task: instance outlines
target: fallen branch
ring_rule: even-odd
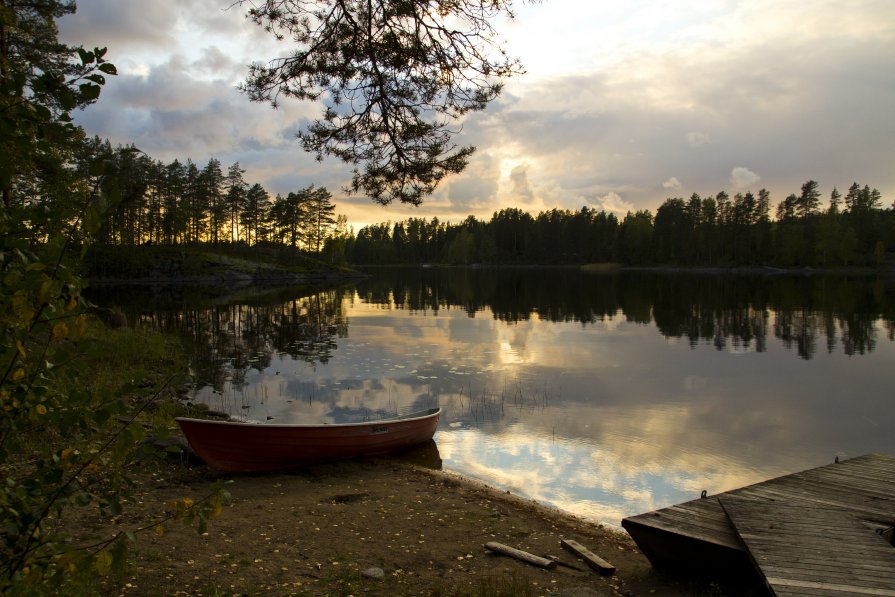
[[[543,568],[552,569],[556,567],[557,563],[553,560],[541,557],[519,549],[513,548],[497,542],[488,542],[483,546],[488,550],[500,554],[509,556],[529,564]]]
[[[561,545],[568,550],[574,553],[585,561],[592,569],[601,574],[613,574],[616,569],[613,565],[598,556],[576,541],[569,539],[561,539]]]

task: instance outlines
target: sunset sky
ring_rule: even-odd
[[[556,207],[576,210],[585,205],[623,215],[630,209],[656,209],[666,197],[769,188],[774,205],[810,178],[818,181],[825,200],[834,186],[843,191],[854,181],[879,189],[888,208],[895,198],[895,6],[891,0],[716,0],[603,2],[594,0],[560,0],[518,5],[516,21],[497,24],[509,53],[520,58],[528,73],[509,81],[502,96],[485,111],[467,117],[457,142],[479,147],[465,173],[448,179],[420,208],[396,204],[382,208],[363,196],[348,197],[342,192],[352,169],[332,158],[319,163],[300,149],[294,135],[307,119],[319,116],[320,106],[286,101],[279,110],[251,102],[236,89],[250,63],[286,54],[289,48],[244,18],[245,9],[221,0],[158,0],[148,3],[113,0],[80,0],[77,14],[60,20],[61,36],[67,43],[109,47],[107,58],[120,69],[103,91],[100,102],[75,118],[87,131],[118,144],[133,143],[156,160],[192,159],[201,165],[214,156],[226,167],[239,160],[249,183],[259,182],[274,196],[314,184],[327,187],[355,230],[367,223],[418,217],[458,221],[471,214],[484,219],[505,206],[535,212]]]

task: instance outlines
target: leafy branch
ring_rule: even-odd
[[[7,576],[12,576],[23,566],[31,553],[40,528],[44,521],[58,501],[82,475],[88,469],[95,466],[96,461],[103,455],[108,452],[112,445],[124,436],[131,444],[135,438],[131,432],[132,425],[151,403],[153,403],[170,384],[175,377],[170,375],[158,389],[153,396],[143,401],[139,407],[131,412],[129,418],[112,434],[106,440],[89,458],[85,459],[75,471],[49,495],[39,513],[30,522],[25,545],[22,551],[11,558],[8,565],[3,568],[7,571]]]
[[[523,72],[517,60],[509,58],[496,41],[497,33],[490,22],[502,14],[512,18],[512,1],[452,0],[268,0],[248,10],[247,17],[279,40],[288,40],[296,46],[291,55],[252,65],[242,89],[252,101],[269,102],[275,109],[283,98],[324,102],[323,116],[298,135],[304,149],[321,160],[328,154],[355,166],[349,192],[363,192],[382,205],[395,200],[418,205],[448,174],[462,172],[475,148],[453,144],[452,138],[461,131],[451,125],[470,111],[482,111],[502,90],[501,80]]]

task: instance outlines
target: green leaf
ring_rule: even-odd
[[[44,279],[41,284],[38,293],[38,298],[40,302],[46,302],[50,299],[53,288],[53,279]]]
[[[99,86],[91,83],[85,83],[85,84],[78,85],[82,95],[85,100],[94,100],[98,98],[101,90]]]
[[[99,70],[109,75],[117,75],[117,68],[113,64],[109,63],[103,63],[98,66]]]
[[[77,50],[80,59],[83,65],[87,65],[93,63],[95,59],[94,53],[87,51],[82,48],[78,48]]]
[[[70,111],[76,107],[76,101],[73,94],[69,88],[64,87],[57,91],[56,96],[63,110]]]
[[[113,558],[111,554],[108,551],[104,550],[98,553],[94,562],[94,566],[98,574],[102,576],[108,575],[112,566]]]
[[[122,577],[127,571],[127,543],[123,539],[117,540],[111,549],[112,557],[111,567],[113,574],[117,577]]]

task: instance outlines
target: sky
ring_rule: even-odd
[[[484,111],[466,116],[456,143],[478,147],[465,172],[446,179],[420,207],[398,204],[383,207],[362,196],[345,195],[352,168],[331,157],[321,163],[303,152],[294,135],[310,120],[320,116],[320,105],[287,100],[277,109],[251,102],[237,89],[251,63],[286,55],[290,48],[244,18],[245,9],[226,0],[155,0],[151,3],[115,0],[79,0],[77,13],[59,20],[61,39],[69,44],[108,48],[107,59],[118,67],[119,76],[110,78],[98,103],[75,116],[87,132],[120,144],[132,143],[152,157],[166,162],[190,158],[201,166],[214,156],[226,167],[237,161],[246,170],[245,181],[261,184],[273,195],[316,185],[331,190],[338,213],[345,214],[356,232],[363,225],[412,217],[458,222],[470,215],[487,220],[497,210],[512,206],[535,214],[547,209],[601,208],[623,217],[628,210],[655,209],[667,198],[769,189],[773,206],[810,179],[818,181],[825,199],[836,185],[843,192],[853,181],[880,189],[886,208],[895,200],[895,6],[891,0],[627,0],[553,0],[515,5],[516,18],[495,23],[509,55],[519,57],[527,73],[509,80],[501,96]]]

